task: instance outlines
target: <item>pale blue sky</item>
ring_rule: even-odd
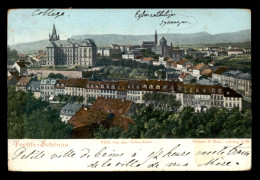
[[[130,35],[153,34],[156,28],[158,34],[165,33],[193,33],[205,31],[212,34],[231,32],[235,32],[247,29],[251,29],[251,14],[249,10],[244,9],[75,9],[55,9],[55,12],[64,12],[64,15],[57,18],[50,16],[46,16],[40,15],[36,16],[32,16],[32,13],[37,9],[22,9],[10,10],[8,16],[8,44],[12,44],[24,42],[28,42],[47,39],[52,30],[53,24],[55,24],[57,31],[60,35],[60,39],[66,39],[72,35],[91,34],[119,34]],[[146,17],[138,19],[134,16],[138,10],[141,12],[146,11],[146,13],[151,14],[161,10],[167,11],[168,10],[176,15],[169,18],[165,17],[155,18]],[[180,26],[176,26],[176,24],[170,24],[163,27],[159,24],[163,21],[169,21],[184,20],[189,22],[191,24],[181,24]],[[46,11],[46,9],[41,9],[42,11]]]

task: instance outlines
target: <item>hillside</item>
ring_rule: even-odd
[[[251,30],[243,30],[238,32],[226,33],[217,34],[213,35],[206,32],[193,33],[189,34],[174,33],[164,34],[158,34],[158,42],[163,35],[169,44],[172,42],[174,46],[187,44],[194,45],[212,44],[223,43],[230,43],[247,42],[251,42]],[[83,35],[75,35],[70,38],[73,39],[93,39],[96,43],[98,47],[104,47],[112,45],[110,44],[131,45],[141,45],[143,41],[153,41],[154,37],[154,34],[146,35],[124,35],[112,34],[90,35],[87,34]],[[17,49],[19,53],[31,53],[35,52],[40,49],[45,49],[48,43],[48,39],[33,42],[21,43],[10,45],[11,48]]]

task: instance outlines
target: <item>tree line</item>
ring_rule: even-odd
[[[60,112],[56,109],[51,107],[49,102],[42,101],[35,98],[31,92],[25,92],[20,90],[16,91],[14,86],[8,86],[8,101],[7,108],[8,106],[7,118],[8,138],[13,139],[29,138],[30,139],[47,139],[45,138],[53,139],[57,139],[70,138],[72,130],[72,125],[66,124],[60,120]]]
[[[144,99],[147,106],[144,106],[135,113],[132,117],[134,124],[130,124],[128,130],[124,131],[118,127],[106,128],[103,126],[96,130],[94,134],[95,138],[161,138],[250,138],[252,129],[252,116],[251,109],[247,109],[240,111],[238,107],[231,110],[223,107],[212,107],[205,112],[195,112],[193,107],[184,107],[181,111],[177,111],[180,106],[180,103],[170,96],[173,95],[164,95],[155,93],[153,94],[145,94]]]

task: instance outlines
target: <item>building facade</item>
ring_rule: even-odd
[[[53,26],[53,28],[52,35],[49,35],[49,43],[47,47],[46,48],[46,65],[82,65],[94,67],[95,66],[97,49],[95,42],[92,39],[78,40],[69,39],[65,40],[60,40],[55,28],[55,26]]]

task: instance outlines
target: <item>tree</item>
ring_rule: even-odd
[[[47,111],[37,110],[33,111],[31,114],[26,116],[25,119],[25,138],[36,139],[55,139],[70,138],[71,136],[72,129],[72,125],[68,123],[66,124],[60,120],[59,115],[59,113],[55,112],[57,111],[52,109],[48,109],[48,113]]]
[[[171,94],[170,95],[156,92],[152,92],[154,93],[147,93],[143,96],[143,100],[144,100],[146,104],[151,105],[153,105],[153,108],[157,108],[163,111],[176,111],[181,105],[181,103],[180,102],[176,100],[176,96],[175,96]]]
[[[25,92],[20,90],[16,92],[14,86],[8,86],[8,110],[7,114],[8,114],[7,120],[8,130],[8,138],[18,138],[16,139],[25,138],[70,138],[70,135],[72,128],[70,124],[64,124],[60,119],[58,110],[51,108],[49,102],[42,101],[35,98],[31,92]]]
[[[207,79],[207,76],[205,75],[203,75],[199,77],[199,80],[203,79]]]
[[[69,99],[70,104],[71,103],[75,103],[77,100],[77,96],[70,96]]]
[[[58,96],[56,96],[58,101],[59,101],[60,105],[61,103],[64,99],[65,96],[62,94],[58,94]]]
[[[198,81],[195,79],[196,78],[190,80],[191,85],[192,84],[194,84]]]
[[[76,99],[77,102],[82,104],[84,101],[85,100],[83,96],[77,96],[77,101]]]
[[[48,76],[48,78],[59,79],[67,79],[60,73],[56,73],[58,74],[52,73],[51,72]]]
[[[8,45],[7,50],[7,58],[8,64],[12,64],[11,65],[15,63],[18,59],[19,58],[18,53],[19,52],[15,49],[11,49]]]
[[[96,100],[94,97],[88,97],[87,101],[87,105],[90,104],[92,105]]]

